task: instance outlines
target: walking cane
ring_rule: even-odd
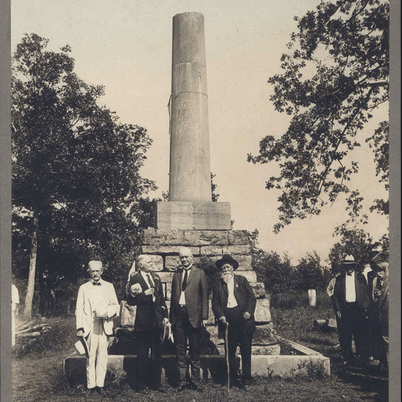
[[[230,323],[226,322],[225,331],[225,356],[227,371],[227,383],[228,393],[230,389],[230,370],[229,363],[228,344],[228,328],[229,324]]]

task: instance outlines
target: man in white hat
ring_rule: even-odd
[[[354,358],[352,351],[352,337],[355,343],[356,351],[359,356],[360,360],[359,364],[366,365],[369,359],[368,352],[367,338],[369,298],[366,279],[359,269],[359,265],[354,259],[353,255],[347,255],[341,265],[341,274],[337,277],[333,294],[332,299],[337,318],[339,340],[345,364],[353,364]]]
[[[88,345],[89,353],[86,366],[87,370],[87,387],[92,394],[95,390],[101,395],[106,374],[108,355],[107,347],[108,343],[107,336],[113,334],[113,321],[112,317],[118,314],[119,306],[117,298],[113,284],[105,281],[101,277],[103,272],[102,261],[90,261],[88,265],[88,272],[91,279],[86,283],[80,286],[77,299],[76,308],[76,333],[78,337],[84,337]]]

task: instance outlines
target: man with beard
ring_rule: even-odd
[[[223,255],[223,257],[215,263],[221,273],[221,277],[213,291],[212,308],[215,316],[218,321],[219,338],[223,338],[227,325],[228,335],[228,345],[226,345],[229,358],[229,363],[230,383],[235,385],[237,381],[237,373],[235,359],[236,348],[239,344],[242,360],[242,383],[243,389],[247,390],[251,382],[251,350],[253,333],[255,330],[255,323],[254,314],[256,303],[256,299],[253,291],[246,278],[242,276],[234,274],[234,270],[238,269],[239,263],[229,255]]]

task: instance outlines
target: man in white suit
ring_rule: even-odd
[[[76,308],[76,322],[77,336],[86,338],[89,350],[89,355],[87,359],[87,387],[92,394],[95,390],[101,395],[106,373],[108,356],[107,347],[107,336],[113,334],[113,316],[118,314],[119,306],[117,298],[113,284],[105,281],[101,278],[103,271],[102,263],[99,261],[90,261],[88,270],[91,280],[81,286],[78,293]]]

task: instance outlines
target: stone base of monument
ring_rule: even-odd
[[[254,344],[252,347],[252,375],[289,378],[296,377],[306,377],[323,378],[330,375],[330,359],[315,351],[304,346],[277,336],[278,342],[270,345],[264,345]],[[217,343],[217,347],[219,351],[220,355],[201,355],[201,366],[204,379],[214,378],[226,372],[226,364],[224,352],[224,347],[222,343]],[[64,370],[71,385],[86,383],[86,357],[74,353],[66,358],[64,362]],[[108,372],[113,371],[114,375],[129,376],[135,371],[136,355],[109,355],[108,360]],[[175,376],[176,359],[175,355],[162,355],[162,366],[164,369],[164,374],[168,379]],[[238,356],[239,367],[241,367],[241,355]],[[286,350],[287,355],[283,354],[281,347]]]

